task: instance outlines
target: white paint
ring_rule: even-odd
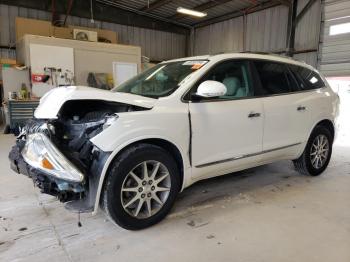
[[[71,86],[67,87],[61,87],[53,89],[41,98],[40,103],[34,114],[36,118],[47,119],[52,119],[57,118],[57,114],[64,103],[69,100],[80,100],[93,99],[116,102],[124,103],[147,108],[151,108],[157,100],[150,98],[124,93],[114,93],[110,91],[87,87],[79,86]]]
[[[197,93],[195,93],[199,96],[204,97],[210,97],[223,96],[227,93],[227,89],[225,85],[220,82],[211,80],[206,80],[208,81],[205,81],[198,86]]]
[[[73,87],[55,90],[43,98],[36,113],[36,117],[43,118],[49,118],[56,117],[58,111],[66,100],[90,98],[122,102],[151,108],[151,110],[118,113],[119,117],[115,123],[91,139],[91,142],[103,151],[112,152],[102,171],[95,204],[95,212],[97,211],[103,183],[108,168],[114,157],[124,148],[132,143],[145,139],[154,138],[167,140],[179,149],[183,160],[184,172],[184,180],[182,188],[188,187],[196,181],[284,159],[296,159],[303,151],[307,140],[314,126],[320,121],[326,119],[334,122],[338,112],[338,98],[328,85],[324,88],[310,91],[284,95],[216,102],[187,103],[182,101],[183,95],[204,75],[218,62],[228,59],[257,58],[299,65],[314,70],[311,66],[284,57],[252,54],[221,54],[223,55],[195,57],[175,60],[180,61],[202,59],[210,60],[203,67],[191,74],[179,87],[173,94],[158,99],[154,99],[132,95],[81,87]],[[191,113],[192,127],[192,166],[188,155],[190,140],[189,112]],[[242,158],[234,161],[221,162],[211,166],[195,167],[208,163],[233,158],[238,158],[251,154],[255,156]],[[298,145],[262,154],[264,150],[287,146],[298,142]],[[306,112],[297,112],[298,105],[307,107]],[[261,113],[260,117],[248,118],[249,113]]]

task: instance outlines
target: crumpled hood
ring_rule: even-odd
[[[47,93],[40,99],[40,103],[38,107],[35,112],[34,116],[39,119],[52,119],[57,118],[57,115],[60,109],[65,102],[71,100],[101,100],[121,103],[147,108],[152,108],[157,100],[158,99],[149,98],[132,94],[115,92],[82,86],[71,86],[67,87],[61,87],[55,88]]]

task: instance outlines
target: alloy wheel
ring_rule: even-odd
[[[311,162],[312,166],[316,169],[321,169],[319,168],[323,167],[327,160],[329,152],[329,143],[328,139],[325,135],[321,134],[321,135],[316,136],[311,146],[310,155]]]
[[[138,219],[143,219],[151,217],[159,211],[167,200],[169,196],[171,187],[171,178],[168,169],[160,162],[152,160],[141,162],[128,173],[123,182],[121,190],[121,202],[124,209],[128,214]]]

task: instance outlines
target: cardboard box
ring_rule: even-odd
[[[43,36],[50,36],[51,27],[51,23],[52,22],[33,19],[22,18],[20,17],[16,17],[15,23],[16,27],[16,39],[17,41],[22,38],[25,34],[29,34]]]
[[[12,59],[2,58],[0,60],[0,64],[3,64],[16,65],[16,60]]]
[[[58,27],[52,26],[52,30],[51,35],[58,38],[69,39],[73,39],[73,30],[71,28],[63,27]]]
[[[108,42],[116,44],[117,42],[117,33],[113,31],[109,30],[76,26],[58,27],[52,26],[50,21],[46,21],[19,17],[16,17],[16,42],[20,39],[26,34],[44,36],[53,36],[58,38],[69,39],[73,39],[73,29],[80,29],[92,31],[97,32],[99,38],[105,38]]]

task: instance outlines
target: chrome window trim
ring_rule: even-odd
[[[262,95],[257,96],[257,95],[252,96],[248,97],[244,97],[231,99],[219,99],[195,101],[188,99],[185,98],[189,93],[194,86],[200,81],[202,77],[206,74],[214,67],[223,62],[229,61],[232,60],[239,60],[252,61],[254,62],[255,60],[266,61],[270,62],[281,63],[287,66],[288,70],[290,70],[288,66],[290,65],[294,65],[296,64],[292,63],[291,63],[276,61],[271,59],[255,58],[245,58],[241,57],[243,58],[229,58],[218,61],[211,66],[211,67],[207,69],[196,82],[182,94],[181,98],[181,102],[186,103],[195,103],[214,102],[229,101],[233,101],[247,99],[261,98],[288,95],[300,93],[310,92],[327,88],[327,86],[326,85],[320,88],[301,90],[290,92],[276,94]],[[296,65],[296,66],[304,67],[305,68],[317,73],[317,74],[321,76],[315,69],[311,69],[305,66],[301,65]],[[253,85],[254,83],[254,78],[253,80]]]
[[[235,101],[253,99],[265,98],[279,96],[292,95],[302,93],[314,92],[326,88],[326,85],[325,87],[319,88],[318,89],[302,90],[289,93],[284,93],[268,95],[257,96],[245,97],[233,99],[224,99],[226,98],[212,100],[208,99],[209,100],[203,99],[199,101],[189,101],[185,100],[181,102],[188,103],[199,103],[216,102]]]

